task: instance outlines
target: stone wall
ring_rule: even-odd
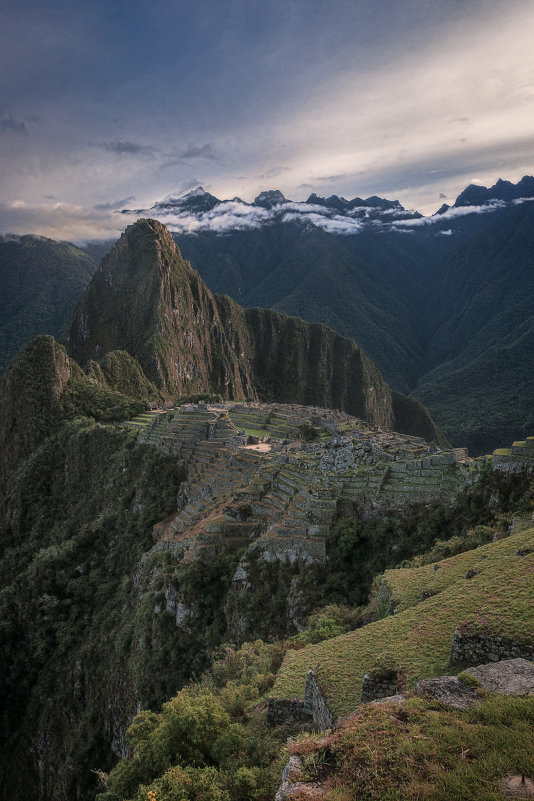
[[[361,702],[364,703],[398,694],[399,688],[399,680],[397,671],[387,670],[381,671],[374,671],[365,674],[362,681]]]
[[[270,723],[277,724],[283,723],[290,718],[301,720],[310,720],[311,716],[310,712],[306,709],[304,701],[298,698],[288,699],[281,699],[269,697],[268,702],[267,715],[267,719]]]
[[[316,678],[316,674],[314,670],[307,671],[304,703],[305,709],[311,712],[315,726],[321,731],[328,729],[333,727],[334,721],[326,700],[322,693]]]
[[[326,700],[321,691],[314,669],[307,672],[304,700],[296,698],[290,699],[280,699],[269,697],[268,702],[267,717],[268,721],[274,724],[280,724],[291,718],[312,721],[320,731],[333,727],[334,722]]]
[[[529,472],[534,472],[534,437],[528,437],[523,441],[517,441],[512,444],[511,448],[499,448],[493,452],[492,463],[492,468],[510,473],[519,473],[525,470]]]
[[[462,633],[458,630],[454,632],[450,656],[450,664],[464,663],[471,665],[477,665],[488,662],[497,662],[501,660],[519,657],[534,661],[534,646],[521,643],[506,638],[486,636],[487,635]]]

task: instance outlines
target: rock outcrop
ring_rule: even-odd
[[[475,678],[483,689],[500,694],[517,696],[534,695],[534,664],[526,659],[518,658],[509,660],[504,660],[497,663],[490,663],[471,668],[464,672]]]

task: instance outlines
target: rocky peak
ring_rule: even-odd
[[[334,208],[340,210],[344,210],[348,206],[348,202],[345,198],[335,195],[325,198],[312,193],[305,202],[307,204],[318,205],[330,208]]]
[[[59,345],[52,336],[43,335],[36,338],[24,346],[14,359],[0,383],[0,477],[7,470],[14,467],[20,459],[26,457],[45,435],[49,433],[50,427],[60,414],[60,402],[63,391],[72,374],[73,366],[63,346]]]
[[[264,191],[257,195],[253,202],[253,205],[259,206],[268,209],[286,202],[288,201],[280,190],[267,190],[269,191]]]
[[[490,188],[475,184],[470,184],[457,198],[454,205],[456,207],[472,205],[482,205],[493,200],[498,200],[506,202],[511,202],[518,199],[528,197],[534,197],[534,176],[525,176],[516,184],[499,178],[496,183]]]
[[[396,421],[402,431],[404,425],[397,401],[378,371],[356,344],[322,325],[309,323],[265,309],[243,309],[226,296],[213,296],[200,277],[182,257],[167,228],[155,220],[141,219],[127,229],[105,258],[75,310],[67,335],[68,352],[85,367],[91,359],[99,362],[111,351],[124,350],[140,363],[147,378],[168,396],[213,392],[231,400],[262,397],[285,402],[305,403],[346,410],[373,423],[390,426]],[[409,407],[407,417],[417,417],[417,434],[421,416],[427,418],[430,437],[434,438],[435,429],[426,412],[415,411],[415,402],[404,398]]]

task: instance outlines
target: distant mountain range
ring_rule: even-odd
[[[4,235],[0,237],[0,374],[4,371],[13,357],[23,344],[39,334],[50,334],[60,339],[63,335],[66,324],[80,295],[87,285],[98,264],[96,259],[68,242],[56,242],[45,237]]]
[[[125,220],[145,215],[161,220],[171,231],[182,252],[214,292],[228,294],[242,306],[269,308],[313,322],[321,322],[358,342],[394,389],[422,400],[451,441],[479,453],[534,430],[532,362],[533,315],[530,306],[533,279],[534,177],[526,176],[516,184],[500,180],[491,188],[469,185],[450,207],[445,205],[429,218],[403,208],[397,200],[309,196],[305,202],[290,201],[278,190],[262,191],[251,204],[236,198],[222,201],[200,187],[181,197],[168,197],[148,209],[122,210]],[[1,370],[24,341],[39,333],[58,334],[66,322],[76,296],[83,290],[96,266],[94,260],[108,252],[112,242],[91,243],[86,249],[91,258],[73,246],[33,237],[3,238],[0,242],[0,267],[4,292],[0,307]],[[25,280],[26,294],[11,286],[15,276]]]

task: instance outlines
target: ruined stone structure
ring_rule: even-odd
[[[501,448],[494,451],[492,458],[492,468],[506,472],[515,473],[519,473],[526,469],[528,472],[534,471],[534,437],[530,436],[523,441],[515,441],[510,448]]]
[[[393,670],[375,670],[365,674],[362,681],[361,702],[363,703],[392,696],[397,695],[400,690],[400,681],[397,672]]]
[[[333,727],[334,721],[326,700],[318,684],[315,671],[311,670],[307,672],[304,699],[278,699],[271,696],[268,700],[267,718],[271,723],[278,724],[282,723],[290,718],[313,721],[314,726],[321,731]]]
[[[507,638],[465,633],[458,630],[454,632],[450,656],[450,664],[464,663],[470,665],[476,665],[486,662],[495,662],[520,657],[534,661],[534,645],[516,642]]]
[[[464,458],[459,463],[456,451],[443,451],[421,439],[372,426],[343,412],[288,404],[230,403],[189,405],[159,416],[139,434],[141,440],[176,456],[187,470],[187,481],[182,485],[175,514],[153,527],[155,542],[170,541],[182,548],[184,559],[190,560],[204,550],[214,554],[250,542],[262,558],[269,560],[280,558],[310,562],[325,558],[325,542],[335,520],[342,516],[366,515],[416,502],[428,502],[436,498],[450,498],[476,475],[476,464]],[[247,446],[250,439],[262,445]]]

